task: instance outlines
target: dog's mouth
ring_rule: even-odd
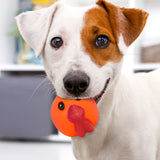
[[[105,92],[111,79],[112,78],[108,78],[105,84],[103,89],[99,94],[94,97],[93,97],[89,97],[91,98],[94,99],[94,100],[97,104],[101,99]],[[84,98],[80,97],[78,97],[72,96],[72,98],[68,98],[68,97],[64,99],[75,99],[80,100]],[[84,99],[90,98],[86,97],[85,97]],[[69,94],[69,96],[70,96],[70,95]]]
[[[96,100],[94,101],[97,103],[100,101],[107,88],[110,81],[110,78],[108,78],[102,91],[92,99]]]

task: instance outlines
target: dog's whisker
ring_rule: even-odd
[[[34,90],[29,99],[28,100],[28,101],[32,101],[31,100],[41,86],[46,82],[47,78],[46,78],[42,80],[37,86]]]
[[[49,88],[48,93],[49,97],[50,96],[56,95],[56,92],[54,88]]]

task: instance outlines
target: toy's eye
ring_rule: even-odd
[[[98,35],[95,40],[94,43],[95,47],[98,49],[103,49],[108,47],[110,43],[109,37],[105,35]]]
[[[63,102],[61,102],[58,104],[58,108],[61,110],[64,110],[65,106]]]
[[[52,47],[57,49],[61,47],[63,45],[63,41],[62,38],[59,37],[55,37],[51,39],[50,44]]]

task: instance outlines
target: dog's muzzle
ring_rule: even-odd
[[[68,92],[72,95],[76,97],[78,97],[87,90],[88,87],[90,82],[90,78],[87,75],[87,74],[81,71],[73,71],[69,73],[64,77],[63,81],[64,85],[64,86],[67,91]]]

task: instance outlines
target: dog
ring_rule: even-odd
[[[123,58],[127,52],[127,48],[135,41],[142,31],[147,21],[148,13],[140,9],[122,8],[112,4],[104,0],[91,1],[81,0],[80,1],[72,0],[64,1],[62,0],[55,3],[51,7],[35,11],[31,11],[23,13],[16,17],[18,28],[24,39],[34,50],[37,57],[43,56],[44,67],[48,78],[53,84],[58,96],[67,99],[79,99],[94,98],[98,106],[99,114],[99,119],[97,124],[93,133],[87,133],[84,138],[76,137],[72,138],[73,151],[77,160],[160,160],[160,69],[149,73],[140,73],[127,75],[121,74],[121,69],[123,62]]]

